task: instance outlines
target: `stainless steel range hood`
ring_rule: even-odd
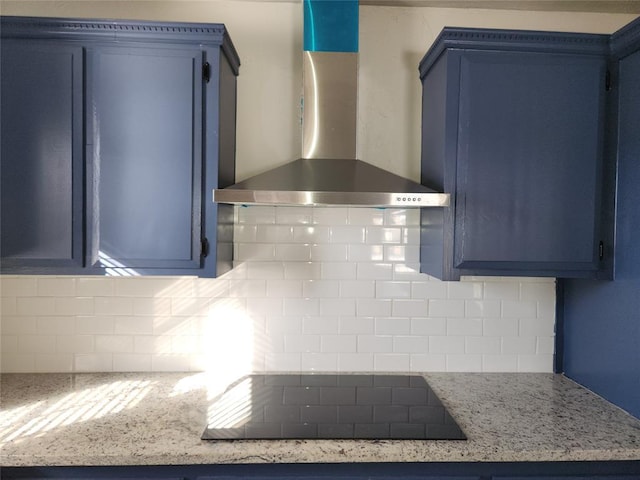
[[[388,207],[441,207],[449,205],[449,194],[439,193],[420,184],[357,159],[356,148],[358,81],[358,0],[304,0],[303,113],[303,150],[301,158],[223,189],[214,189],[213,197],[214,202],[238,204]]]

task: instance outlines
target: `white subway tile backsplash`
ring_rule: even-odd
[[[357,299],[356,304],[356,313],[358,317],[370,317],[391,316],[393,304],[391,299]],[[398,317],[402,315],[394,315]]]
[[[28,353],[32,354],[45,353],[56,353],[56,335],[20,335],[18,338],[18,353]]]
[[[483,298],[483,284],[479,282],[447,282],[447,297],[450,299],[478,299]]]
[[[368,226],[364,229],[366,233],[365,238],[366,243],[374,245],[381,244],[400,244],[402,240],[402,228],[398,227],[388,227]],[[354,241],[349,243],[355,243]]]
[[[360,280],[393,280],[393,264],[389,263],[380,263],[374,262],[372,263],[362,262],[357,263],[357,271],[358,273],[357,278]]]
[[[483,321],[483,335],[489,337],[514,337],[518,335],[519,323],[517,319],[505,318],[485,318]]]
[[[518,369],[518,359],[517,355],[497,354],[486,354],[482,356],[483,368],[483,372],[516,372]]]
[[[75,317],[75,329],[77,334],[89,334],[93,335],[102,334],[107,335],[115,333],[115,316],[95,316],[79,316]]]
[[[482,372],[482,356],[473,354],[446,354],[446,367],[448,372]]]
[[[78,372],[106,372],[113,371],[113,353],[97,353],[95,354],[75,354],[73,360],[73,369]]]
[[[72,316],[48,316],[44,317],[36,317],[36,329],[39,334],[56,334],[60,335],[65,334],[71,334],[75,333],[75,318]]]
[[[452,337],[446,336],[429,336],[429,353],[440,354],[462,354],[465,350],[465,338],[461,336]]]
[[[502,317],[514,317],[516,318],[521,317],[535,318],[537,315],[537,307],[536,302],[530,301],[502,300]]]
[[[313,216],[313,209],[302,207],[281,207],[275,208],[274,206],[275,214],[275,222],[281,225],[285,225],[289,224],[296,225],[312,224]]]
[[[383,245],[364,245],[352,244],[347,246],[347,260],[350,262],[380,262],[384,261],[384,249]]]
[[[416,353],[428,353],[429,349],[429,336],[409,336],[395,335],[393,338],[393,351],[396,353],[403,353],[407,354]]]
[[[411,334],[411,319],[407,317],[379,317],[375,319],[375,333],[379,335],[406,335]]]
[[[152,359],[151,355],[137,354],[113,354],[113,371],[118,372],[147,372],[152,370]]]
[[[553,355],[549,354],[545,355],[542,354],[538,355],[528,355],[518,354],[518,365],[517,372],[548,372],[553,370]]]
[[[284,352],[290,353],[315,352],[320,351],[320,336],[316,335],[306,335],[300,334],[294,335],[284,334]]]
[[[275,259],[282,261],[298,261],[302,262],[311,260],[311,244],[277,244],[275,247]]]
[[[317,225],[305,225],[303,226],[296,226],[292,227],[292,237],[288,240],[280,240],[283,242],[292,241],[305,244],[309,243],[316,244],[329,244],[330,230],[329,226]]]
[[[152,317],[148,316],[141,317],[139,316],[120,316],[115,317],[114,326],[114,334],[121,334],[144,335],[152,335],[154,330],[154,322]]]
[[[532,337],[541,336],[552,336],[554,333],[554,323],[551,319],[543,318],[519,318],[519,335],[522,336]]]
[[[411,290],[410,283],[406,281],[396,281],[390,280],[388,281],[380,281],[376,282],[376,298],[411,298]]]
[[[21,297],[33,297],[37,296],[38,281],[40,277],[20,276],[2,276],[0,279],[0,293],[4,298]]]
[[[470,317],[499,317],[501,314],[501,304],[500,300],[465,300],[464,304],[465,306],[465,316]]]
[[[306,334],[313,335],[333,334],[338,333],[341,320],[336,316],[328,316],[305,316],[302,321],[302,332]]]
[[[385,211],[387,210],[381,209],[359,208],[348,208],[348,218],[347,220],[350,225],[362,225],[366,227],[371,226],[381,226],[385,224]]]
[[[300,279],[304,280],[325,278],[322,275],[322,263],[314,262],[284,262],[283,269],[285,279]]]
[[[410,370],[410,359],[409,355],[388,353],[376,353],[374,356],[374,368],[376,371],[387,372],[406,372]]]
[[[36,335],[40,333],[37,327],[37,317],[7,316],[3,315],[1,318],[1,323],[2,321],[0,332],[3,335]]]
[[[415,252],[410,251],[413,249],[417,249],[418,247],[409,246],[401,245],[383,245],[383,260],[386,262],[405,262],[407,259],[407,257],[413,257]]]
[[[523,354],[536,354],[537,339],[534,337],[502,337],[502,353],[514,355]]]
[[[55,306],[53,312],[58,315],[90,315],[94,313],[98,313],[96,309],[96,305],[93,297],[57,297],[55,300]],[[130,303],[129,299],[123,299],[123,303]]]
[[[399,209],[276,207],[235,207],[235,268],[219,278],[173,277],[108,277],[0,276],[2,298],[0,328],[2,346],[0,370],[7,372],[68,371],[210,371],[223,376],[233,372],[272,371],[552,371],[554,349],[555,283],[553,279],[466,277],[460,282],[442,282],[419,272],[420,211]]]
[[[430,307],[430,301],[426,299],[393,299],[392,312],[393,316],[408,317],[423,317],[427,315]]]
[[[79,353],[91,353],[95,351],[95,337],[92,335],[58,335],[56,338],[56,351],[59,353],[66,353],[70,354]]]
[[[411,318],[411,333],[415,335],[442,336],[446,336],[447,322],[447,318],[420,317]]]
[[[487,299],[514,300],[518,300],[520,293],[520,286],[518,282],[494,281],[486,281],[484,284],[484,298]]]
[[[111,296],[115,294],[115,284],[114,286],[115,279],[107,277],[106,278],[98,277],[76,277],[76,288],[75,295],[82,297]]]
[[[35,372],[68,372],[72,369],[73,363],[73,354],[55,353],[50,354],[48,353],[38,353],[35,357]]]
[[[362,226],[349,225],[341,226],[337,225],[329,227],[329,237],[331,243],[340,244],[358,244],[365,243],[365,239],[366,227]]]
[[[443,372],[447,371],[446,364],[446,355],[442,354],[410,354],[410,371],[415,372]]]
[[[335,281],[327,280],[316,280],[313,279],[309,280],[304,280],[301,282],[302,286],[302,297],[327,298],[336,298],[340,296],[340,283]]]
[[[56,300],[60,300],[54,297],[16,297],[16,304],[17,308],[16,311],[17,315],[23,316],[38,315],[49,315],[55,312]]]
[[[367,372],[374,371],[374,354],[370,353],[340,353],[338,356],[338,370],[346,372],[359,372],[363,371]]]
[[[359,335],[370,334],[374,334],[375,330],[375,319],[371,316],[369,317],[360,315],[356,317],[341,317],[339,321],[339,330],[340,334],[354,334]]]
[[[466,336],[465,339],[465,353],[472,354],[476,354],[499,355],[501,352],[501,339],[498,337],[470,336]]]
[[[478,336],[482,335],[483,327],[482,319],[476,318],[447,318],[447,335],[452,336]]]
[[[329,372],[336,371],[338,367],[338,354],[334,353],[301,353],[301,370],[306,371]]]
[[[302,297],[303,289],[303,284],[301,280],[278,279],[270,281],[266,285],[266,296],[270,297],[289,298],[298,298]]]
[[[267,352],[265,356],[265,366],[267,371],[274,371],[295,372],[301,370],[301,354],[297,353],[281,353]]]
[[[309,246],[310,252],[310,260],[316,262],[346,262],[348,258],[348,245],[318,244],[313,244]]]
[[[331,352],[336,353],[350,353],[356,351],[357,341],[356,335],[336,335],[321,335],[321,352],[329,353]]]
[[[536,353],[545,355],[549,354],[553,355],[555,348],[555,341],[554,337],[550,336],[551,337],[537,337],[537,344]]]
[[[310,208],[312,216],[312,223],[314,224],[331,226],[338,225],[347,225],[349,222],[349,208],[322,207]]]
[[[34,354],[29,353],[25,354],[1,351],[0,356],[0,366],[3,372],[18,373],[31,373],[36,372],[36,359]]]
[[[127,335],[97,335],[95,338],[95,353],[133,353],[133,336]]]
[[[356,300],[348,298],[323,298],[319,299],[319,312],[321,316],[354,316],[356,313]]]
[[[441,317],[465,317],[465,305],[464,301],[452,299],[430,299],[428,302],[428,311],[430,316]]]
[[[41,277],[37,279],[37,296],[43,297],[50,296],[59,297],[74,296],[76,291],[76,283],[74,278],[70,277],[66,277],[62,278],[58,277]]]
[[[356,278],[356,264],[352,263],[338,262],[326,262],[321,264],[321,278],[333,280],[351,280]]]
[[[358,335],[357,340],[357,353],[376,353],[393,352],[393,336],[389,335]]]

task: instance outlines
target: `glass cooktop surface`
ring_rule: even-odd
[[[413,439],[436,440],[467,440],[464,434],[423,377],[417,375],[351,374],[259,374],[244,377],[231,384],[224,393],[213,400],[209,407],[208,424],[202,436],[206,440],[231,439]]]

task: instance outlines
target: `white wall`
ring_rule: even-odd
[[[418,219],[415,210],[276,208],[252,207],[236,209],[236,269],[219,279],[14,276],[2,276],[1,371],[125,371],[210,370],[219,374],[262,370],[489,371],[552,371],[555,296],[553,279],[470,278],[462,282],[443,283],[416,272],[418,259]],[[238,128],[238,180],[300,156],[301,4],[241,1],[175,2],[4,1],[0,4],[3,15],[25,15],[143,19],[226,23],[242,61],[239,83]],[[360,7],[360,94],[358,144],[360,157],[405,176],[419,179],[420,93],[417,64],[443,25],[611,32],[634,18],[623,15],[420,8]]]

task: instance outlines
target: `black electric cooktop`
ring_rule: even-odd
[[[465,435],[429,386],[423,377],[417,375],[321,374],[260,374],[246,376],[231,384],[209,407],[208,424],[201,438],[207,440],[230,439],[414,439],[437,440],[466,440]]]

